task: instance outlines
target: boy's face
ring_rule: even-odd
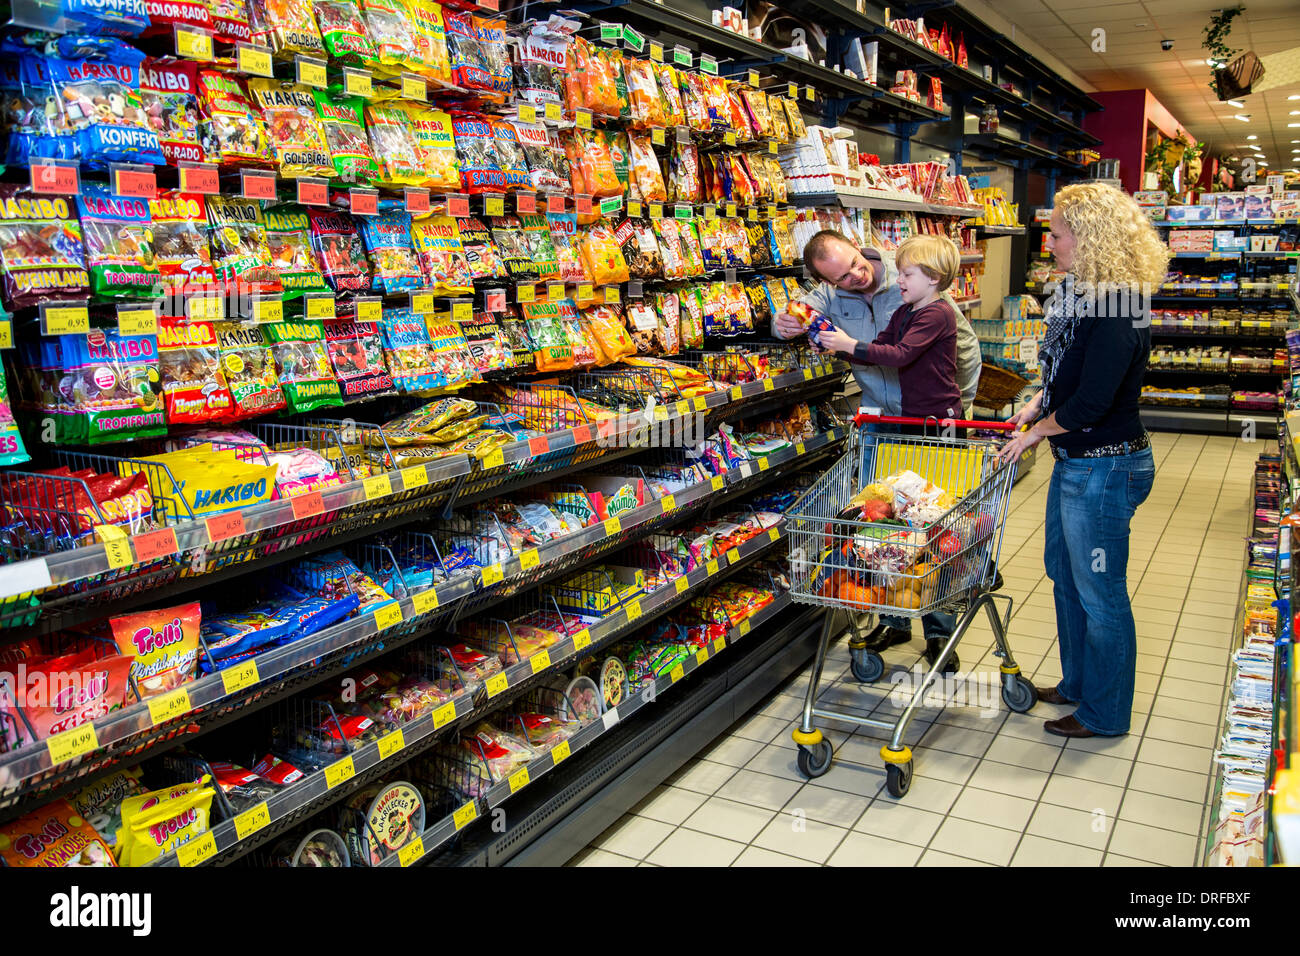
[[[846,242],[834,242],[829,244],[814,265],[819,275],[832,284],[845,291],[864,292],[871,288],[875,279],[872,263],[865,258],[858,249]]]
[[[897,285],[904,302],[910,304],[923,300],[927,297],[937,288],[938,280],[930,278],[917,265],[909,265],[899,270]]]

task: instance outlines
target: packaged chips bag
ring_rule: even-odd
[[[453,123],[450,115],[443,111],[412,104],[404,104],[415,135],[416,151],[422,162],[426,176],[423,184],[435,191],[457,191],[460,187],[460,169],[454,141]]]
[[[629,281],[630,275],[627,263],[623,256],[619,243],[610,227],[602,221],[584,229],[580,242],[580,249],[593,283],[599,286],[623,283]]]
[[[233,418],[242,419],[277,412],[287,407],[285,394],[280,386],[274,358],[259,326],[252,322],[214,322],[222,373],[235,403]]]
[[[311,241],[321,272],[329,286],[339,293],[365,292],[371,290],[371,269],[356,222],[350,214],[313,208],[308,210]]]
[[[608,305],[597,305],[582,310],[582,319],[608,363],[612,364],[636,353],[636,346],[628,335],[620,307]]]
[[[277,56],[284,57],[297,54],[320,59],[325,58],[326,50],[317,23],[311,0],[247,0],[254,42],[270,47]]]
[[[276,364],[277,375],[291,412],[306,412],[325,407],[342,406],[342,398],[324,345],[325,337],[322,321],[296,320],[285,322],[263,324],[261,327]]]
[[[214,271],[219,282],[230,286],[237,285],[250,292],[261,294],[280,293],[283,288],[274,264],[266,235],[261,207],[256,201],[211,195],[206,202]]]
[[[365,101],[360,96],[347,96],[313,88],[312,94],[333,167],[332,176],[348,183],[369,184],[378,176],[378,167],[367,136],[362,113]]]
[[[658,244],[648,224],[639,220],[623,219],[614,230],[615,238],[619,243],[629,271],[630,278],[643,280],[663,276],[663,259],[660,253]]]
[[[166,416],[169,425],[208,424],[230,420],[234,417],[235,406],[221,366],[214,323],[206,321],[186,321],[162,316],[159,320],[157,336]]]
[[[378,215],[361,217],[361,229],[368,256],[374,271],[374,284],[376,289],[387,294],[411,291],[424,287],[424,276],[412,245],[410,213],[392,212]]]
[[[478,114],[453,114],[453,125],[456,151],[459,160],[462,191],[472,194],[491,192],[504,192],[506,188],[505,176],[497,159],[495,140],[491,123]]]
[[[198,94],[198,67],[194,61],[163,57],[144,59],[140,73],[140,97],[145,120],[158,139],[166,161],[173,165],[181,161],[208,162],[207,153],[200,140]]]
[[[624,62],[626,80],[629,94],[633,125],[644,128],[654,126],[661,127],[667,124],[653,66],[650,61],[633,58],[627,58]]]
[[[687,125],[677,75],[675,67],[667,63],[653,63],[664,116],[664,125],[670,127]]]
[[[631,163],[632,175],[641,199],[646,202],[659,202],[666,201],[668,197],[662,172],[649,135],[635,134],[630,137]]]
[[[372,397],[395,392],[395,385],[384,360],[382,340],[377,323],[340,319],[325,322],[326,348],[344,400],[350,401],[365,397]]]
[[[609,144],[600,130],[575,130],[573,136],[575,150],[574,161],[576,169],[580,171],[585,190],[575,188],[575,192],[586,192],[596,198],[601,198],[624,195],[624,188],[616,173]]]
[[[312,4],[323,42],[331,58],[349,66],[373,67],[377,63],[378,55],[374,44],[371,40],[358,4],[349,0],[315,0]]]
[[[210,160],[223,165],[249,165],[269,167],[275,164],[275,155],[260,111],[254,107],[242,79],[214,70],[200,70],[198,74],[200,113],[199,132]]]
[[[673,219],[658,219],[651,222],[658,244],[663,263],[663,276],[668,279],[686,279],[686,263],[677,222]]]
[[[473,292],[473,279],[461,240],[460,233],[456,220],[448,216],[430,216],[413,220],[411,228],[412,239],[419,258],[420,265],[436,295],[465,295]]]
[[[80,226],[73,205],[65,197],[33,195],[24,185],[0,183],[0,276],[5,307],[12,309],[36,305],[41,299],[62,296],[85,296],[90,287]]]
[[[274,266],[279,273],[286,301],[297,298],[307,291],[322,291],[328,289],[312,249],[310,239],[310,220],[304,208],[293,203],[267,208],[264,214],[267,238]]]
[[[681,246],[687,277],[697,277],[703,275],[705,270],[698,231],[694,222],[687,220],[674,222],[681,239]]]
[[[426,180],[425,166],[418,152],[414,128],[406,111],[396,105],[385,106],[370,102],[365,105],[365,114],[372,152],[379,166],[378,181],[390,185],[419,185]]]
[[[115,196],[105,184],[84,181],[77,202],[92,291],[100,296],[151,298],[161,293],[161,278],[153,247],[149,202],[145,199]]]
[[[310,88],[293,82],[261,78],[254,78],[247,81],[251,96],[260,109],[274,151],[280,174],[288,178],[305,177],[330,177],[334,175],[334,167],[316,111],[316,100]]]

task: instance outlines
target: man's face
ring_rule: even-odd
[[[837,287],[845,291],[864,292],[870,289],[874,281],[874,272],[872,264],[852,245],[842,242],[833,242],[826,247],[824,254],[814,264],[818,274]]]

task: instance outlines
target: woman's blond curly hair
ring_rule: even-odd
[[[1098,285],[1132,286],[1146,284],[1154,288],[1164,280],[1170,256],[1169,249],[1159,237],[1154,227],[1131,196],[1110,185],[1092,182],[1068,185],[1055,194],[1054,205],[1076,239],[1071,271],[1077,280]]]

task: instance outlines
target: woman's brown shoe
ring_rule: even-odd
[[[1048,688],[1038,687],[1036,688],[1038,700],[1046,703],[1060,705],[1066,705],[1074,703],[1074,702],[1066,698],[1054,687]]]

